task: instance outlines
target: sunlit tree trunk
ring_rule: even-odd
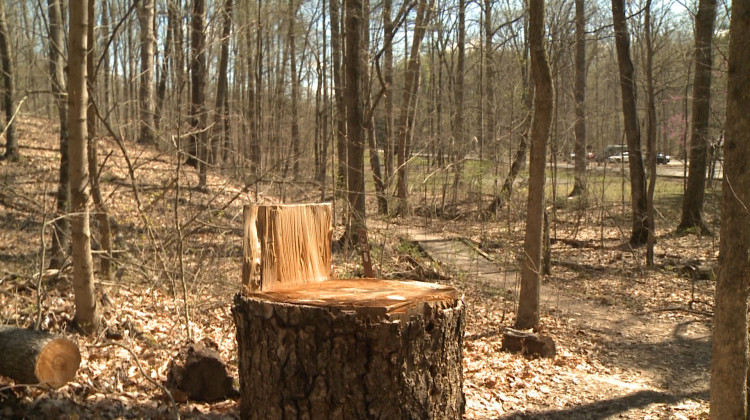
[[[689,168],[687,186],[683,199],[681,222],[676,230],[680,231],[696,227],[704,233],[710,232],[702,219],[706,180],[707,154],[709,134],[712,64],[712,40],[716,10],[716,0],[699,0],[698,11],[695,20],[695,77],[693,86],[691,136],[689,154]]]
[[[341,21],[339,0],[329,0],[330,10],[330,21],[332,64],[332,69],[334,84],[334,96],[336,107],[336,146],[338,165],[337,164],[336,186],[340,188],[347,185],[346,179],[348,170],[347,165],[346,138],[346,107],[343,94],[343,83],[341,54],[342,44],[341,40],[342,36],[339,29]]]
[[[454,110],[452,151],[453,161],[453,172],[454,176],[452,188],[452,200],[454,205],[458,199],[458,191],[463,164],[463,160],[466,146],[465,143],[464,122],[465,116],[464,110],[465,50],[466,26],[465,22],[466,8],[466,0],[458,0],[458,20],[457,59],[454,90]]]
[[[655,224],[654,209],[654,194],[657,174],[656,169],[656,129],[657,123],[656,119],[655,96],[653,74],[653,69],[654,49],[652,39],[651,8],[651,0],[646,0],[644,24],[645,28],[646,77],[647,111],[647,151],[649,171],[650,175],[647,192],[647,211],[648,225],[647,256],[647,266],[654,267]]]
[[[710,419],[746,419],[747,414],[748,330],[748,293],[750,289],[750,214],[747,207],[750,202],[750,172],[747,167],[750,156],[750,142],[747,137],[750,132],[750,119],[747,114],[750,107],[750,31],[750,2],[733,0],[730,33],[724,154],[725,158],[719,256],[719,275],[716,283],[710,389]]]
[[[82,331],[89,333],[96,331],[99,325],[99,320],[94,290],[93,261],[91,251],[89,217],[89,176],[87,162],[87,92],[86,83],[87,79],[86,58],[87,48],[88,0],[78,0],[69,3],[69,19],[70,31],[68,39],[68,93],[70,137],[69,146],[70,157],[71,219],[71,236],[73,267],[73,285],[75,296],[75,322]]]
[[[571,197],[581,195],[586,189],[586,168],[587,164],[586,147],[586,109],[585,105],[586,83],[586,60],[585,11],[584,0],[575,0],[575,77],[574,86],[575,108],[575,121],[574,125],[575,139],[575,144],[574,151],[575,155],[574,186],[570,194]]]
[[[216,116],[215,120],[216,128],[214,132],[217,133],[215,140],[215,151],[214,156],[221,162],[227,162],[231,148],[228,99],[228,73],[229,51],[229,39],[231,34],[232,24],[233,0],[225,0],[221,15],[223,19],[220,57],[219,62],[217,88],[215,107],[216,109]],[[249,50],[246,54],[250,54]]]
[[[534,111],[531,124],[530,141],[529,184],[526,223],[519,303],[515,326],[520,329],[527,329],[538,325],[540,320],[539,305],[539,297],[541,278],[542,229],[543,225],[546,146],[550,131],[553,102],[553,91],[551,77],[544,46],[544,0],[529,0],[529,42],[531,65],[531,74],[534,85],[533,107]]]
[[[87,52],[87,63],[88,85],[89,105],[87,110],[88,152],[87,161],[92,197],[95,209],[94,216],[98,223],[101,250],[105,253],[101,256],[100,265],[100,273],[103,278],[111,278],[111,259],[112,255],[111,242],[111,228],[108,210],[104,201],[99,182],[98,149],[98,140],[96,130],[96,115],[95,108],[91,103],[95,95],[97,82],[95,73],[96,53],[95,44],[93,40]],[[96,22],[95,1],[88,1],[88,14],[90,22]],[[95,40],[94,31],[94,25],[87,25],[87,39]]]
[[[364,178],[364,126],[363,122],[362,93],[362,33],[363,7],[362,0],[344,0],[345,16],[345,57],[344,64],[346,80],[345,94],[347,123],[348,200],[349,212],[346,237],[355,243],[358,236],[358,230],[366,228],[365,211]]]
[[[61,268],[65,261],[69,243],[69,220],[66,216],[68,211],[70,192],[70,181],[68,144],[69,140],[67,102],[65,98],[66,87],[62,51],[64,50],[62,16],[60,4],[60,0],[47,0],[50,37],[48,48],[49,68],[51,87],[58,112],[60,127],[59,137],[60,155],[58,187],[56,197],[56,219],[54,225],[54,232],[50,254],[50,268]]]
[[[299,107],[300,83],[297,66],[297,55],[294,32],[296,28],[295,24],[298,6],[294,0],[289,0],[289,11],[288,44],[290,59],[290,80],[292,85],[291,90],[291,130],[292,152],[291,157],[292,161],[292,173],[295,180],[299,178],[300,142]]]
[[[425,33],[431,12],[434,4],[434,0],[419,0],[411,49],[406,66],[405,79],[405,85],[403,93],[398,133],[397,164],[397,185],[398,213],[404,215],[409,214],[408,197],[408,175],[406,162],[408,158],[407,153],[407,145],[412,132],[419,77],[420,63],[419,58],[420,46]]]
[[[386,188],[391,188],[394,172],[393,147],[394,141],[393,94],[393,38],[387,35],[393,32],[392,11],[392,0],[383,0],[383,9],[384,31],[386,35],[384,39],[384,44],[383,75],[386,86],[386,90],[384,93],[385,131],[384,151]]]
[[[207,158],[207,148],[205,131],[206,125],[205,94],[206,76],[206,45],[205,22],[205,0],[193,0],[193,4],[191,20],[191,62],[190,66],[191,80],[191,146],[197,155],[197,167],[199,171],[199,187],[206,188]]]
[[[6,116],[4,125],[8,125],[5,131],[6,139],[6,147],[4,158],[13,161],[19,160],[18,141],[14,116],[16,110],[15,97],[15,73],[11,51],[11,46],[6,19],[4,2],[0,2],[0,62],[2,65],[0,69],[0,75],[4,81],[3,86],[3,93],[2,101]]]
[[[625,14],[625,0],[612,0],[612,8],[616,47],[618,60],[622,104],[629,158],[632,216],[632,231],[630,241],[631,246],[640,246],[646,244],[648,236],[647,202],[645,174],[641,149],[641,137],[636,105],[636,88],[633,65],[630,55],[630,43]]]
[[[138,9],[138,18],[140,23],[141,51],[141,65],[139,94],[140,108],[140,126],[138,142],[142,144],[152,144],[155,142],[154,123],[154,84],[153,80],[155,35],[154,34],[154,0],[141,0]]]

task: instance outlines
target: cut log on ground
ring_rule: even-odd
[[[233,387],[233,381],[231,376],[227,373],[227,369],[218,352],[214,349],[201,343],[192,343],[181,349],[179,353],[170,363],[166,385],[169,389],[179,391],[172,393],[179,402],[188,398],[194,401],[211,402],[219,401],[236,396],[237,391]]]
[[[56,388],[61,387],[74,378],[80,364],[81,358],[78,346],[72,341],[66,338],[46,332],[24,329],[8,326],[0,326],[0,375],[8,377],[21,384],[39,384],[46,385]]]
[[[246,419],[340,419],[361,418],[384,419],[460,419],[464,410],[462,363],[462,341],[464,330],[464,306],[453,287],[422,282],[374,279],[330,279],[330,205],[314,205],[309,208],[302,206],[274,206],[270,209],[246,208],[243,292],[235,297],[233,313],[237,328],[241,405],[241,418]]]
[[[553,339],[550,337],[508,328],[503,331],[502,349],[514,353],[519,353],[532,358],[537,357],[554,358],[556,354],[556,346]]]

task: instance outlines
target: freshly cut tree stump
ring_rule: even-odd
[[[334,419],[373,418],[378,419],[429,418],[440,419],[461,418],[464,407],[462,384],[462,339],[464,331],[464,308],[453,288],[415,281],[364,280],[331,280],[310,286],[275,290],[271,292],[236,296],[233,312],[237,328],[242,419],[272,419],[291,418]]]
[[[459,419],[464,411],[462,364],[462,344],[465,308],[453,287],[423,282],[373,279],[330,279],[330,214],[330,205],[246,208],[245,267],[243,274],[243,292],[235,297],[233,313],[237,328],[241,405],[241,418],[246,419]],[[295,275],[295,270],[275,268],[299,266],[301,275]],[[263,232],[284,232],[270,239]],[[261,214],[269,215],[261,225]],[[315,211],[321,218],[310,217]]]
[[[502,340],[502,349],[514,353],[520,353],[525,356],[532,358],[536,357],[553,358],[556,356],[556,346],[554,340],[550,337],[529,332],[521,331],[509,328],[507,328],[503,331]]]
[[[46,332],[30,330],[7,326],[0,326],[0,375],[10,378],[21,384],[45,384],[54,388],[61,387],[74,378],[80,364],[81,358],[77,345],[69,339]]]

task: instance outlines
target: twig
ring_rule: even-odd
[[[116,346],[125,350],[131,354],[141,374],[151,383],[160,389],[169,399],[175,412],[175,419],[180,420],[179,408],[170,391],[162,384],[152,378],[146,373],[141,364],[138,356],[131,348],[119,343],[111,341],[107,341],[101,344],[91,346],[89,347],[102,348],[112,346]]]

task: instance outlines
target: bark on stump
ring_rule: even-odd
[[[464,307],[454,288],[418,282],[379,280],[330,280],[321,283],[236,296],[233,312],[237,328],[242,419],[279,419],[283,418],[340,419],[366,418],[383,419],[460,419],[464,410],[462,367],[462,339],[464,331]]]
[[[54,388],[61,387],[74,378],[80,364],[81,358],[77,345],[69,339],[46,332],[30,330],[7,326],[0,326],[0,375],[10,378],[21,384],[45,384]]]

